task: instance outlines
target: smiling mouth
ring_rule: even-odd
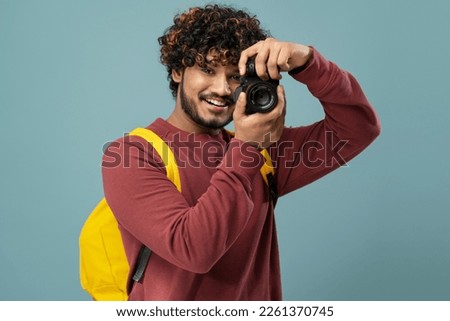
[[[223,101],[218,100],[214,99],[205,99],[205,100],[207,103],[216,107],[219,107],[224,108],[229,106]]]
[[[215,107],[223,108],[227,108],[228,107],[232,104],[232,100],[231,99],[215,97],[202,97],[202,100]]]

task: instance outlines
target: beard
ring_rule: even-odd
[[[217,119],[212,119],[208,120],[200,116],[198,112],[198,109],[193,100],[188,97],[185,92],[183,85],[183,81],[181,81],[180,86],[180,101],[182,110],[198,125],[205,128],[214,129],[222,129],[232,121],[232,115],[227,119],[223,120]]]

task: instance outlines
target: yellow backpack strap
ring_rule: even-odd
[[[260,171],[263,178],[267,185],[271,185],[269,183],[269,177],[270,175],[274,176],[275,174],[275,170],[272,163],[269,152],[268,153],[267,149],[264,149],[259,152],[264,156],[265,160],[265,162],[263,166],[261,167]]]
[[[265,182],[268,185],[270,192],[273,205],[274,208],[277,202],[278,196],[278,195],[276,183],[275,178],[275,169],[272,162],[270,155],[267,149],[264,149],[259,152],[265,157],[265,162],[263,166],[261,167],[260,171],[263,178]]]
[[[179,192],[181,192],[181,182],[178,169],[174,155],[172,151],[165,141],[158,135],[150,129],[142,128],[136,128],[129,133],[129,135],[138,136],[146,140],[154,149],[159,155],[163,161],[166,169],[166,174],[169,179],[176,187]],[[132,280],[135,282],[139,282],[144,273],[152,253],[151,249],[143,245],[140,250],[132,276]],[[128,292],[131,290],[132,283],[130,281]]]
[[[145,140],[152,145],[163,161],[165,165],[167,177],[170,179],[177,188],[180,193],[181,191],[181,182],[177,165],[176,164],[175,156],[170,148],[164,140],[150,129],[142,128],[136,128],[129,133],[129,135],[139,136]]]
[[[265,162],[262,167],[261,166],[260,172],[265,182],[269,188],[271,195],[271,196],[274,208],[275,207],[278,197],[278,196],[275,179],[275,169],[272,162],[270,155],[267,149],[263,149],[259,152],[265,157]],[[228,134],[234,137],[234,132],[230,131],[231,130],[226,130]]]

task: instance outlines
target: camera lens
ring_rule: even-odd
[[[265,106],[269,104],[270,102],[270,97],[269,93],[265,90],[259,90],[255,92],[252,98],[254,105],[263,106]]]
[[[248,95],[249,95],[248,99],[252,108],[253,112],[262,112],[262,113],[271,111],[275,107],[277,103],[277,97],[276,92],[273,87],[269,84],[264,82],[260,82],[249,89]]]

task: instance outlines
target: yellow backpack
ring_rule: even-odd
[[[94,300],[101,300],[116,301],[127,300],[128,296],[127,283],[130,270],[116,219],[104,197],[93,210],[82,227],[79,239],[80,263],[80,279],[82,288],[89,293]],[[153,146],[154,150],[158,153],[164,162],[167,176],[181,193],[181,182],[174,154],[166,143],[153,131],[143,128],[136,128],[128,134],[142,137]],[[276,192],[273,179],[274,175],[274,169],[268,152],[264,148],[261,152],[265,159],[265,163],[261,169],[261,174],[271,191],[272,199],[274,206],[276,201]],[[149,248],[142,246],[132,277],[133,281],[138,282],[142,276],[152,252]]]

